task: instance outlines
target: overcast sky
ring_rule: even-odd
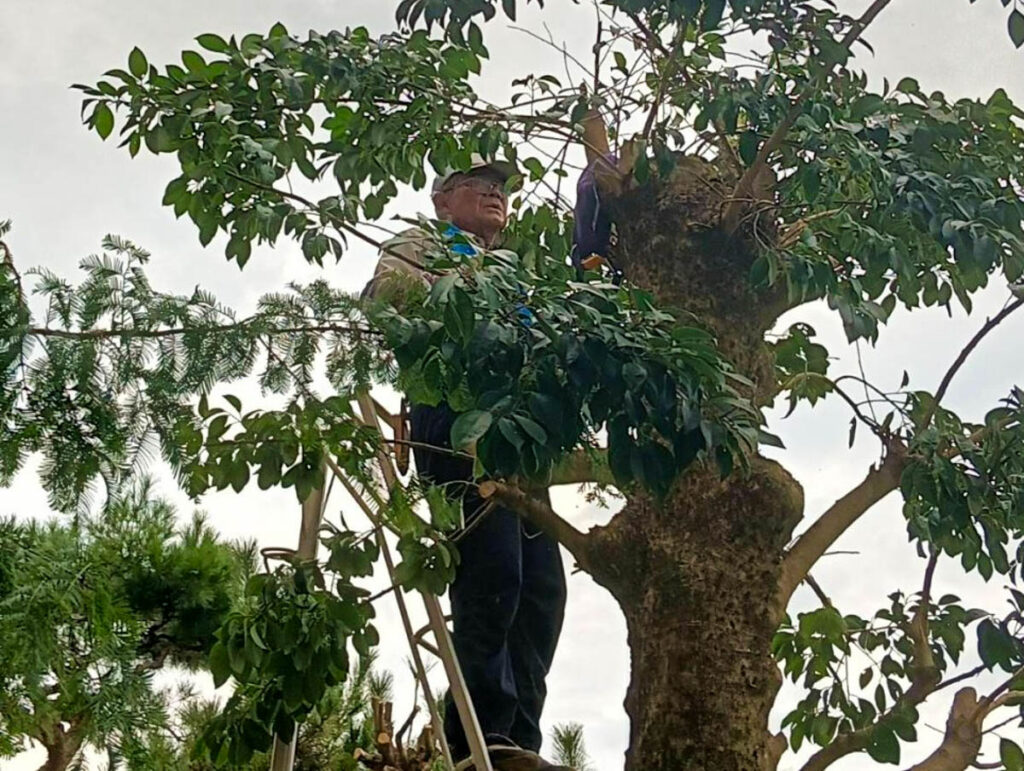
[[[0,31],[0,219],[12,218],[15,230],[7,239],[20,267],[44,266],[75,279],[77,261],[98,249],[104,233],[117,233],[152,251],[151,280],[161,290],[187,292],[198,283],[241,312],[250,311],[259,295],[320,274],[344,289],[357,290],[371,273],[376,255],[356,243],[340,265],[311,270],[291,243],[256,250],[244,273],[224,260],[221,240],[202,250],[190,220],[177,221],[160,203],[163,188],[177,170],[170,158],[142,154],[135,160],[79,126],[79,97],[68,85],[97,80],[104,70],[123,65],[132,46],[139,45],[154,63],[172,62],[197,34],[263,32],[280,20],[294,33],[366,24],[375,34],[392,28],[393,3],[382,0],[179,0],[173,3],[145,3],[126,0],[4,0]],[[1000,86],[1024,104],[1024,52],[1015,52],[1005,33],[1006,11],[994,0],[971,5],[963,0],[895,0],[869,35],[877,55],[863,63],[879,89],[882,78],[917,77],[925,90],[941,89],[952,97],[984,97]],[[546,724],[579,720],[585,725],[587,743],[599,771],[621,768],[629,730],[622,707],[629,662],[623,619],[611,597],[582,574],[573,574],[563,639],[550,680]],[[841,610],[870,616],[894,589],[918,590],[923,566],[907,543],[899,502],[891,495],[852,529],[837,548],[852,553],[828,558],[814,573]],[[1007,298],[1004,281],[998,280],[978,297],[973,317],[939,311],[897,312],[877,348],[864,347],[862,361],[871,379],[893,389],[906,369],[914,386],[932,391],[960,347]],[[878,450],[866,437],[847,451],[848,410],[838,401],[799,410],[787,420],[773,412],[770,429],[784,437],[788,450],[778,456],[806,487],[805,526],[862,477]],[[978,419],[1024,377],[1024,317],[1017,316],[984,343],[950,388],[948,403],[968,419]],[[291,492],[255,491],[209,495],[200,503],[225,537],[253,537],[262,545],[294,545],[300,511]],[[478,87],[484,96],[500,101],[510,80],[528,72],[562,72],[562,56],[500,20],[489,25],[484,34],[493,56]],[[594,38],[594,9],[551,0],[543,16],[556,40],[585,55]],[[31,463],[10,488],[0,490],[0,513],[32,518],[51,515]],[[836,371],[856,371],[856,357],[846,344],[837,318],[820,305],[790,313],[780,326],[799,320],[811,322],[837,357]],[[962,579],[949,563],[941,563],[935,592],[952,592],[990,607],[1002,584]],[[904,764],[931,751],[939,740],[952,693],[922,709],[921,743],[904,749]],[[381,603],[382,665],[401,674],[407,654],[391,603]],[[612,512],[587,505],[572,490],[559,490],[555,506],[581,529],[607,520]],[[389,213],[428,211],[425,193],[403,194]],[[184,518],[193,508],[162,471],[155,469]],[[866,757],[856,756],[832,766],[846,771],[876,767]],[[38,750],[3,767],[31,769],[40,763]],[[533,6],[519,18],[522,25],[540,30],[541,18]],[[775,726],[793,700],[787,687],[776,710]],[[407,710],[411,687],[400,688],[396,714]],[[792,611],[811,607],[811,599],[799,593]],[[331,502],[332,515],[351,504],[336,496]],[[254,399],[256,391],[235,386],[228,391]],[[839,4],[854,13],[866,4],[859,0]],[[786,757],[780,769],[799,769],[798,759]]]

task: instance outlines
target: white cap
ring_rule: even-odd
[[[486,160],[483,156],[474,152],[471,156],[471,163],[469,169],[460,169],[448,168],[434,179],[431,190],[432,194],[439,192],[450,178],[454,175],[480,169],[487,168],[493,171],[503,182],[507,182],[510,178],[520,173],[515,164],[510,162],[497,160],[491,161]]]

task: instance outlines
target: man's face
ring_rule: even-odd
[[[439,216],[448,219],[458,227],[481,238],[486,242],[491,242],[504,227],[507,221],[507,198],[501,178],[491,169],[479,169],[468,173],[454,175],[433,198]]]

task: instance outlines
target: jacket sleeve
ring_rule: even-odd
[[[417,227],[403,232],[383,243],[377,265],[373,276],[361,293],[361,297],[378,297],[382,289],[389,285],[408,286],[409,282],[420,282],[428,288],[431,284],[430,275],[426,270],[425,260],[429,239],[426,233]]]

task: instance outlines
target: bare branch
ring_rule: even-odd
[[[738,182],[733,192],[731,201],[723,214],[723,228],[728,232],[734,232],[738,224],[743,200],[751,197],[755,191],[758,180],[768,170],[768,158],[781,147],[791,129],[802,112],[804,102],[812,96],[835,67],[835,63],[809,82],[796,97],[784,119],[761,147],[754,161]],[[892,0],[875,0],[867,10],[854,24],[840,43],[841,47],[848,52],[865,30]]]
[[[674,40],[656,89],[650,110],[641,133],[642,138],[646,141],[650,136],[667,87],[668,82],[675,73],[679,54],[684,38],[685,28],[681,28],[677,33]]]
[[[876,468],[872,468],[862,482],[837,501],[801,536],[783,560],[777,597],[777,607],[781,613],[788,604],[793,592],[817,561],[841,535],[875,504],[898,486],[905,462],[905,456],[901,446],[893,445],[884,461]]]
[[[945,688],[973,678],[989,668],[985,665],[979,665],[974,668],[948,679],[944,680],[935,690],[937,691]]]
[[[965,688],[956,693],[947,723],[944,739],[938,749],[922,762],[911,767],[908,771],[965,771],[976,759],[980,751],[982,742],[982,731],[980,722],[976,717],[978,706],[976,691],[972,688]]]
[[[809,572],[804,579],[804,580],[816,595],[823,606],[827,608],[833,608],[834,606],[831,600],[814,577]]]
[[[482,498],[495,500],[522,515],[551,537],[566,547],[576,560],[579,567],[585,571],[589,571],[589,549],[588,536],[574,527],[559,515],[545,502],[529,495],[520,488],[502,483],[488,480],[479,484],[479,492]]]
[[[969,356],[986,336],[1011,314],[1024,305],[1024,298],[1014,301],[993,317],[987,320],[985,324],[963,349],[944,376],[936,392],[932,403],[922,419],[920,426],[922,430],[928,426],[946,393],[952,380]]]
[[[1024,667],[1021,667],[1012,673],[1010,677],[1005,680],[996,688],[986,696],[979,700],[978,713],[981,720],[988,714],[1005,704],[1009,695],[1015,693],[1010,691],[1013,684],[1016,681],[1024,674]]]

